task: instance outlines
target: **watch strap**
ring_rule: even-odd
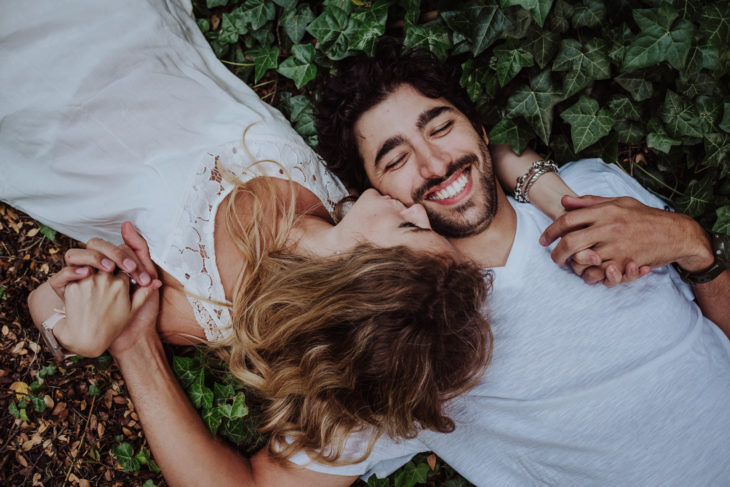
[[[712,233],[710,237],[713,256],[714,260],[711,266],[704,271],[693,273],[683,269],[676,263],[672,264],[682,280],[692,285],[707,283],[715,279],[730,266],[730,236],[717,233]]]
[[[54,309],[54,313],[40,325],[41,336],[56,360],[61,361],[65,360],[76,355],[65,350],[57,341],[53,332],[53,329],[58,322],[66,316],[64,310]]]

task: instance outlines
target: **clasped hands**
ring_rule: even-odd
[[[591,195],[579,197],[564,196],[561,202],[567,211],[548,226],[540,238],[540,244],[546,246],[561,238],[552,252],[552,260],[560,265],[569,264],[575,273],[591,284],[601,282],[608,287],[632,281],[649,273],[651,269],[664,266],[672,262],[677,262],[687,270],[699,269],[712,263],[712,256],[706,253],[701,243],[706,236],[699,224],[685,215],[649,207],[630,197],[607,198]]]
[[[100,355],[108,348],[113,355],[120,353],[133,344],[140,334],[149,331],[154,332],[159,303],[158,290],[162,285],[150,256],[146,242],[127,221],[122,227],[122,234],[125,244],[117,246],[100,239],[90,239],[85,249],[71,249],[65,255],[65,267],[49,279],[50,286],[64,302],[66,318],[54,327],[54,334],[59,342],[69,350],[82,356],[93,357]],[[132,288],[131,277],[138,284]]]

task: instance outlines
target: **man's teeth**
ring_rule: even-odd
[[[453,197],[463,191],[467,184],[468,180],[468,174],[465,172],[448,186],[437,192],[433,195],[427,198],[432,201],[437,201],[442,200]]]

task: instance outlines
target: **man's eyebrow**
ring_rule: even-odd
[[[421,114],[418,119],[416,126],[420,131],[432,120],[445,111],[452,111],[454,108],[447,106],[437,106],[426,111]]]
[[[377,168],[379,164],[381,159],[391,150],[395,147],[403,143],[405,140],[401,135],[388,138],[380,147],[376,155],[374,163],[375,168]]]

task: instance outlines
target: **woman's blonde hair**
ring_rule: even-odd
[[[243,255],[244,267],[232,300],[233,334],[224,342],[215,346],[233,374],[264,398],[260,431],[270,437],[269,448],[274,457],[285,458],[302,449],[314,459],[332,463],[352,463],[362,458],[341,458],[346,439],[352,432],[366,431],[370,439],[367,456],[378,436],[414,437],[421,427],[447,433],[454,429],[454,422],[445,414],[445,402],[475,385],[489,361],[492,345],[490,328],[480,312],[489,289],[490,279],[476,267],[403,247],[381,248],[365,244],[343,254],[325,258],[300,257],[291,252],[290,232],[297,220],[294,182],[290,185],[290,198],[284,198],[267,178],[258,178],[237,186],[225,209],[228,230]],[[252,218],[237,218],[236,198],[246,198]]]

